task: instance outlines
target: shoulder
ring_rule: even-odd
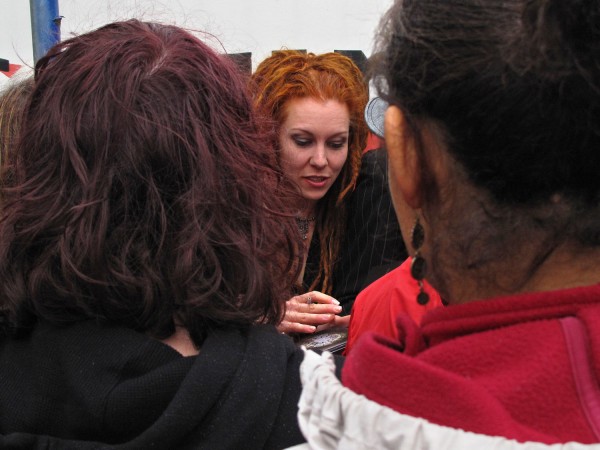
[[[402,282],[406,280],[407,276],[410,277],[407,267],[410,268],[410,261],[406,260],[404,263],[374,281],[363,289],[358,295],[355,302],[355,310],[367,313],[373,312],[374,309],[381,310],[383,304],[388,304],[398,296],[397,289],[403,289]],[[388,312],[387,308],[383,308],[385,313]]]
[[[385,149],[377,149],[373,150],[370,150],[364,153],[361,159],[361,166],[357,182],[357,189],[361,188],[364,189],[368,187],[381,187],[387,185],[387,162]]]
[[[365,172],[368,172],[384,174],[387,168],[387,154],[385,148],[378,148],[376,149],[370,150],[364,153],[362,157],[361,166],[361,172],[363,168]]]
[[[319,355],[308,351],[300,371],[304,388],[299,403],[298,421],[307,443],[294,447],[293,450],[304,450],[319,448],[324,450],[341,448],[350,449],[384,449],[415,450],[429,448],[451,450],[469,448],[492,448],[506,450],[598,450],[598,445],[588,445],[571,442],[564,444],[547,445],[539,442],[520,442],[502,437],[469,432],[457,428],[435,424],[423,418],[397,412],[387,407],[372,401],[344,386],[334,375],[334,363],[330,354]]]

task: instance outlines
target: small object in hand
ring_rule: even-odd
[[[305,347],[310,350],[327,351],[334,354],[342,354],[346,346],[348,333],[348,327],[334,327],[312,334],[304,336],[297,341],[297,345]]]
[[[312,296],[308,296],[307,300],[307,304],[310,305],[312,304]]]

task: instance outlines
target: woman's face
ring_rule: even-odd
[[[307,97],[291,99],[285,104],[284,118],[279,135],[279,141],[281,152],[281,161],[284,172],[300,187],[303,197],[310,202],[310,207],[313,211],[316,204],[329,190],[339,175],[347,159],[350,121],[348,108],[345,104],[335,100],[327,100],[323,101],[315,98]]]

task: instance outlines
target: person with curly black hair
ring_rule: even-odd
[[[378,43],[381,56],[373,70],[379,93],[389,104],[384,120],[392,200],[413,262],[410,274],[422,286],[426,279],[449,305],[426,313],[419,327],[405,316],[398,316],[398,339],[388,339],[367,333],[358,339],[342,370],[342,387],[331,373],[330,357],[308,353],[302,368],[304,386],[300,411],[301,427],[311,445],[320,448],[468,449],[598,448],[600,423],[598,380],[600,376],[600,45],[600,3],[596,1],[518,0],[396,0],[382,22]],[[427,302],[427,292],[422,287],[413,301]]]

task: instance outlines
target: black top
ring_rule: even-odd
[[[304,355],[289,338],[280,334],[271,326],[255,326],[244,332],[236,329],[218,330],[208,336],[198,356],[184,357],[163,343],[122,327],[99,326],[90,320],[60,329],[46,324],[38,324],[28,337],[20,339],[3,338],[0,347],[0,448],[96,448],[219,449],[223,448],[278,449],[305,442],[297,426],[297,404],[301,388],[298,369]]]

